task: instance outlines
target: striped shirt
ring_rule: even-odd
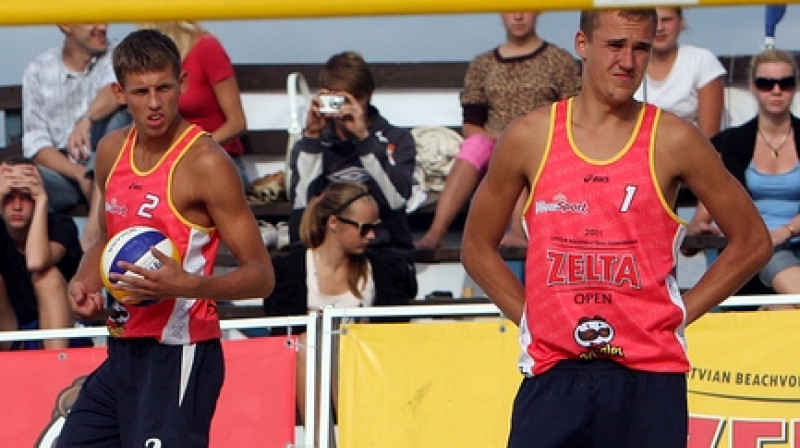
[[[113,46],[109,45],[108,52],[93,57],[84,72],[76,73],[67,68],[62,57],[62,47],[55,47],[39,55],[28,64],[23,73],[22,91],[23,109],[23,152],[26,157],[32,158],[43,148],[51,148],[62,149],[66,147],[68,139],[78,118],[85,113],[100,89],[116,80],[112,65]]]

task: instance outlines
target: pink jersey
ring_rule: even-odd
[[[571,134],[571,99],[552,105],[549,141],[524,214],[529,236],[525,273],[526,293],[525,311],[520,327],[520,341],[524,347],[519,367],[525,374],[541,374],[564,359],[610,359],[637,370],[660,372],[687,372],[689,367],[683,336],[685,310],[673,273],[678,250],[686,228],[666,202],[656,181],[653,161],[655,135],[661,110],[649,105],[642,108],[633,134],[623,149],[610,160],[593,160],[579,150]]]
[[[135,166],[133,158],[137,136],[136,128],[132,126],[108,178],[106,184],[105,211],[108,235],[113,235],[126,228],[138,225],[145,225],[158,229],[168,236],[179,249],[184,270],[196,275],[212,275],[219,242],[219,235],[215,228],[206,228],[193,224],[179,214],[171,200],[172,175],[175,168],[197,139],[205,134],[199,126],[191,125],[176,141],[153,168],[145,172]],[[163,300],[150,305],[123,305],[116,302],[107,323],[111,335],[115,337],[152,337],[166,344],[186,344],[221,337],[216,304],[213,300],[179,297],[174,299]]]

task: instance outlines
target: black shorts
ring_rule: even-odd
[[[152,339],[109,339],[108,359],[86,379],[75,403],[69,413],[57,443],[58,448],[76,447],[155,448],[182,447],[208,447],[210,425],[224,377],[224,363],[220,340],[215,340],[189,345],[163,345]]]
[[[515,397],[508,448],[521,448],[589,447],[596,448],[685,448],[687,444],[688,411],[687,404],[686,375],[677,373],[658,373],[635,371],[609,360],[573,361],[561,362],[543,374],[524,379]]]

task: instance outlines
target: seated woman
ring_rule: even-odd
[[[179,49],[181,57],[181,70],[187,74],[186,89],[179,98],[179,112],[182,117],[191,123],[199,125],[213,137],[231,157],[236,165],[244,187],[249,184],[243,159],[244,147],[239,137],[246,131],[246,119],[241,100],[240,92],[233,67],[229,56],[219,40],[195,21],[170,21],[166,22],[140,23],[140,28],[157,30],[171,38]]]
[[[676,7],[656,7],[658,19],[655,39],[644,79],[634,96],[637,100],[649,102],[669,111],[694,124],[709,138],[720,132],[724,103],[724,77],[727,72],[714,53],[707,49],[691,45],[678,43],[679,37],[686,26],[682,8]]]
[[[580,90],[580,67],[569,52],[542,39],[535,31],[539,12],[516,11],[501,13],[502,24],[505,29],[506,41],[493,49],[479,54],[469,64],[460,98],[463,114],[462,132],[464,140],[437,203],[434,217],[428,230],[414,245],[419,249],[440,247],[447,232],[465,203],[470,199],[485,173],[497,138],[511,121],[547,104],[576,95]],[[527,239],[521,225],[521,217],[527,193],[523,192],[510,224],[509,231],[500,244],[512,246],[527,246]]]
[[[775,254],[759,274],[761,282],[778,293],[789,294],[800,293],[800,178],[799,150],[800,120],[792,115],[790,110],[795,94],[797,75],[797,66],[792,55],[786,51],[766,50],[752,58],[750,69],[750,89],[758,103],[758,116],[739,127],[727,129],[712,139],[729,171],[743,184],[753,199],[771,233]],[[689,225],[688,234],[709,233],[720,234],[719,230],[711,221],[709,213],[701,203]],[[800,305],[767,305],[761,309],[775,309],[800,308]]]
[[[289,252],[273,259],[276,281],[274,292],[264,300],[264,309],[268,316],[304,315],[311,310],[319,310],[328,306],[339,307],[361,307],[408,304],[408,300],[416,296],[417,286],[414,263],[399,250],[370,246],[382,221],[378,217],[378,205],[366,186],[353,183],[330,183],[320,195],[311,199],[303,214],[299,229],[302,243],[290,246]],[[301,349],[298,353],[297,378],[297,404],[302,419],[305,409],[305,373],[306,351]],[[306,344],[304,333],[299,336],[301,346]],[[333,399],[336,406],[336,387]]]

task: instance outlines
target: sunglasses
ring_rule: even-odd
[[[782,91],[789,91],[795,88],[796,84],[796,80],[794,76],[779,78],[780,79],[761,77],[755,78],[754,83],[757,90],[764,92],[772,91],[777,84]]]
[[[342,222],[352,225],[358,228],[358,231],[361,237],[366,237],[370,231],[375,231],[377,227],[381,224],[381,220],[379,219],[373,222],[361,222],[353,220],[340,216],[336,215],[336,218]]]

